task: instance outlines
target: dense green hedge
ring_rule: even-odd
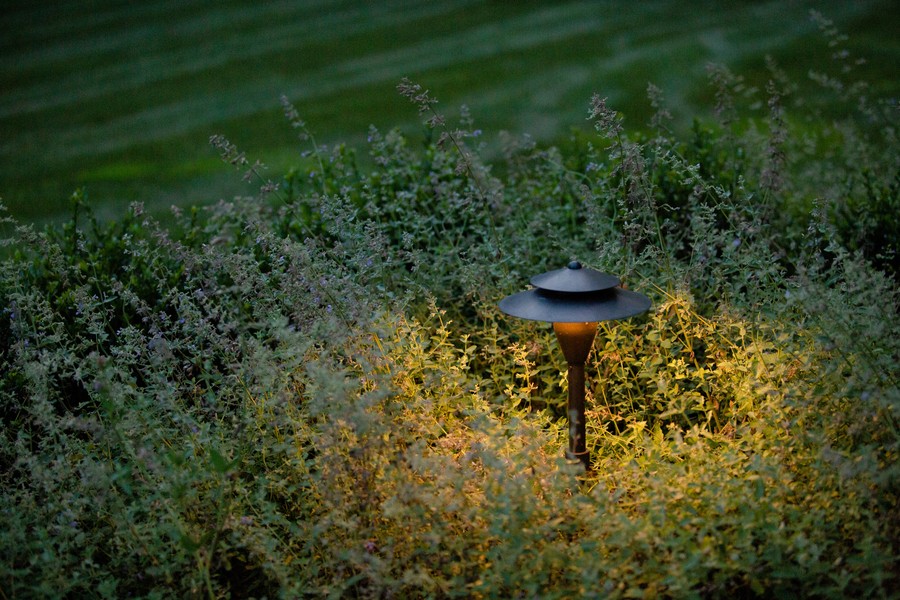
[[[129,217],[110,225],[95,222],[82,195],[73,196],[73,220],[63,228],[38,232],[7,220],[11,257],[2,263],[0,337],[0,587],[5,597],[252,597],[890,597],[900,587],[898,430],[900,339],[897,285],[898,152],[895,108],[847,96],[847,119],[814,127],[789,115],[775,69],[766,110],[738,117],[731,103],[738,83],[726,70],[715,70],[719,115],[682,136],[668,132],[659,90],[650,89],[657,114],[649,134],[628,134],[619,115],[597,96],[589,106],[598,134],[556,150],[509,137],[501,160],[487,166],[477,157],[481,135],[467,119],[449,126],[427,93],[405,80],[399,89],[421,109],[433,134],[424,146],[395,132],[370,131],[369,159],[358,162],[350,149],[310,147],[310,160],[276,184],[264,181],[259,195],[177,213],[175,226],[163,229],[135,205]],[[590,473],[565,461],[565,378],[561,357],[548,327],[506,318],[495,305],[506,294],[525,287],[528,277],[574,259],[614,274],[655,301],[648,315],[602,327],[588,366]],[[212,140],[225,157],[253,177],[262,172],[224,139]],[[287,117],[307,141],[306,127],[287,103]]]

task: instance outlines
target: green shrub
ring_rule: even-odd
[[[0,466],[0,587],[6,597],[299,597],[890,597],[898,585],[898,432],[900,339],[892,215],[880,212],[896,205],[896,143],[853,120],[811,131],[790,115],[774,66],[767,113],[742,119],[726,105],[735,80],[723,69],[711,70],[720,103],[718,122],[698,122],[685,140],[667,131],[660,92],[651,88],[655,132],[629,136],[619,115],[598,96],[590,103],[599,136],[556,149],[508,138],[499,163],[487,165],[478,157],[479,134],[465,115],[458,129],[447,124],[429,93],[405,80],[400,90],[425,113],[436,140],[419,150],[399,132],[370,131],[370,162],[363,168],[347,148],[319,148],[287,101],[285,113],[311,147],[306,169],[296,168],[278,186],[264,180],[259,195],[177,215],[175,227],[165,230],[136,207],[122,222],[100,225],[81,194],[73,198],[73,221],[57,231],[15,227],[0,277]],[[588,472],[562,458],[566,440],[564,366],[550,327],[501,316],[496,301],[524,286],[529,275],[560,266],[573,257],[617,275],[655,301],[648,315],[602,326],[588,365],[588,441],[594,463]],[[262,171],[221,137],[212,140],[226,159],[256,178]],[[887,132],[892,112],[865,112],[882,120]]]

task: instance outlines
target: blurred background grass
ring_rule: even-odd
[[[223,133],[252,159],[265,161],[273,178],[300,161],[300,145],[283,116],[278,97],[287,94],[320,142],[363,145],[368,125],[413,131],[421,126],[414,107],[396,94],[396,83],[405,76],[431,90],[451,117],[465,103],[490,140],[501,130],[530,135],[542,143],[560,143],[575,129],[590,129],[586,117],[591,93],[598,92],[626,116],[626,127],[639,130],[649,120],[648,81],[662,89],[678,126],[686,127],[694,116],[709,116],[713,102],[705,68],[709,62],[723,63],[753,86],[765,87],[765,55],[772,55],[793,79],[812,91],[808,70],[826,67],[831,52],[808,13],[818,9],[849,37],[848,48],[868,61],[857,70],[878,93],[897,96],[900,18],[896,0],[859,0],[838,2],[762,1],[699,3],[685,1],[506,2],[469,0],[368,2],[332,0],[264,1],[153,0],[137,3],[107,0],[42,3],[8,0],[0,18],[0,195],[12,214],[25,222],[53,222],[69,215],[68,196],[83,186],[100,217],[120,216],[132,201],[143,201],[149,211],[163,215],[170,205],[204,204],[252,191],[208,144],[209,135]]]

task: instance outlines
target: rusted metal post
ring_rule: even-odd
[[[569,458],[576,458],[582,462],[586,469],[590,469],[590,453],[586,450],[585,385],[585,364],[590,352],[597,330],[597,322],[573,323],[564,323],[559,322],[552,324],[568,365],[568,403],[567,410],[569,421]]]

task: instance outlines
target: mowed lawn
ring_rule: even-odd
[[[750,85],[765,84],[764,56],[771,54],[791,76],[803,83],[810,68],[825,68],[831,51],[809,17],[811,7],[820,11],[849,36],[848,49],[869,60],[857,70],[879,94],[897,94],[900,52],[898,7],[895,0],[859,0],[836,2],[615,2],[355,1],[323,0],[250,2],[187,0],[4,2],[0,23],[0,195],[14,217],[37,224],[66,217],[71,192],[82,186],[101,217],[121,215],[134,200],[160,215],[170,206],[207,203],[254,191],[208,146],[209,135],[224,134],[250,157],[268,163],[272,178],[300,160],[301,145],[282,116],[279,97],[286,94],[322,143],[345,142],[363,147],[369,125],[413,131],[420,127],[415,108],[395,92],[398,81],[406,76],[430,89],[451,118],[466,103],[490,147],[502,129],[549,143],[563,139],[572,128],[589,129],[586,117],[591,93],[598,92],[626,116],[626,127],[641,129],[651,112],[645,93],[649,81],[661,88],[679,122],[709,115],[712,107],[705,65],[716,61],[747,77]]]

